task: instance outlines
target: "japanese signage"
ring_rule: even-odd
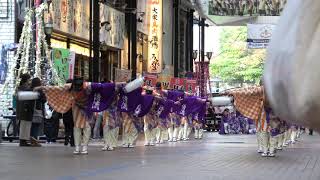
[[[120,49],[123,49],[124,47],[125,24],[125,15],[124,13],[117,10],[106,5],[100,5],[100,20],[102,24],[104,24],[100,29],[100,42],[103,44]]]
[[[183,78],[171,78],[170,85],[171,89],[179,90],[183,90],[185,89],[185,85],[184,80]]]
[[[89,0],[58,0],[60,1],[54,0],[56,1],[52,1],[52,6],[51,4],[52,10],[50,11],[54,14],[52,15],[53,19],[53,25],[55,30],[58,30],[79,37],[86,39],[89,39],[89,13],[90,7]]]
[[[144,76],[145,80],[145,84],[146,86],[150,86],[155,87],[155,86],[157,82],[158,76],[154,74],[147,74],[145,75]]]
[[[53,56],[54,66],[56,69],[59,77],[65,81],[69,79],[73,79],[75,62],[75,53],[73,52],[71,52],[67,49],[53,49],[52,53]]]
[[[116,68],[115,71],[115,81],[118,82],[126,82],[130,80],[131,80],[132,71],[130,70],[120,69]]]
[[[191,93],[196,93],[197,81],[198,80],[192,79],[186,79],[185,90],[186,92]]]
[[[158,80],[160,83],[161,81],[162,89],[166,89],[165,90],[170,88],[170,83],[172,76],[168,75],[159,75]]]
[[[150,21],[149,19],[150,24],[149,25],[149,34],[148,59],[148,72],[151,73],[160,73],[162,68],[162,39],[162,0],[149,0],[149,15]]]
[[[148,4],[148,0],[137,0],[137,12],[140,12],[138,13],[137,14],[137,19],[138,21],[137,26],[137,30],[142,33],[147,35],[148,34],[148,21],[147,17],[148,17],[147,13]]]
[[[209,0],[209,4],[208,11],[209,15],[226,16],[246,16],[250,15],[250,16],[254,15],[267,16],[279,16],[281,13],[283,9],[286,4],[287,0],[276,0],[278,1],[272,0]]]
[[[255,49],[262,49],[267,48],[268,45],[271,39],[274,28],[275,30],[275,25],[267,24],[249,24],[247,25],[248,29],[248,37],[247,35],[248,48]]]

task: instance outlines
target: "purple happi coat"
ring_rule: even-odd
[[[133,115],[137,117],[141,117],[145,116],[149,112],[152,107],[154,100],[154,96],[150,95],[146,94],[148,95],[142,95],[140,99],[139,98],[139,103],[135,110],[134,109],[134,113]]]
[[[206,106],[206,102],[200,101],[198,100],[196,103],[196,107],[198,108],[194,108],[192,112],[192,119],[195,120],[200,123],[205,124],[205,120]]]
[[[91,83],[91,92],[88,98],[88,102],[86,110],[88,114],[92,114],[94,112],[100,112],[106,110],[111,104],[116,94],[115,91],[115,84],[113,83]]]
[[[190,116],[188,115],[195,111],[198,107],[197,106],[198,97],[194,96],[189,96],[185,97],[181,102],[181,104],[180,108],[177,113],[181,116]]]
[[[167,119],[169,115],[169,114],[173,108],[174,106],[174,101],[169,99],[164,99],[160,101],[159,104],[160,106],[164,107],[162,112],[160,113],[159,117],[162,119]]]
[[[122,89],[120,92],[120,98],[118,104],[118,108],[120,112],[122,112],[133,113],[136,109],[140,102],[141,96],[142,98],[141,92],[142,94],[142,88],[139,88],[129,93],[125,93]]]
[[[184,92],[177,91],[173,90],[168,90],[167,97],[167,99],[175,101],[177,101],[180,97],[181,99],[184,98]]]

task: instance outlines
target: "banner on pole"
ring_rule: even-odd
[[[115,71],[115,81],[118,82],[126,82],[131,80],[132,71],[130,70],[116,68]]]
[[[247,41],[249,50],[250,49],[263,49],[267,48],[271,39],[274,28],[275,30],[275,25],[269,24],[248,24],[247,26],[248,30]]]
[[[69,79],[73,79],[74,74],[75,58],[75,53],[73,52],[71,52],[67,49],[57,48],[52,50],[53,54],[54,68],[56,68],[58,75],[63,81],[65,81]]]

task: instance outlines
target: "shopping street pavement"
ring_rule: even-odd
[[[189,142],[167,143],[159,146],[151,147],[144,147],[142,141],[139,141],[137,147],[133,149],[119,148],[115,151],[111,152],[102,152],[99,143],[92,143],[89,149],[89,155],[72,155],[72,148],[63,146],[62,144],[46,145],[39,148],[20,148],[14,143],[5,143],[0,145],[0,180],[99,180],[123,180],[127,179],[132,180],[138,179],[147,180],[151,179],[154,180],[182,180],[186,179],[191,180],[218,180],[222,179],[231,180],[290,180],[320,180],[320,135],[309,136],[304,134],[298,143],[287,148],[283,151],[279,152],[277,157],[273,158],[264,158],[259,156],[256,152],[256,145],[255,136],[241,135],[243,136],[221,136],[217,134],[209,133],[205,133],[205,138],[199,141],[191,140]]]

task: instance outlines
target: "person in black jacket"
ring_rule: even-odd
[[[29,146],[31,145],[27,142],[30,140],[30,132],[32,123],[34,102],[33,100],[21,100],[17,99],[16,115],[18,120],[20,121],[20,135],[19,133],[20,146]],[[31,80],[31,76],[28,74],[24,74],[20,75],[20,83],[18,87],[17,88],[17,93],[20,91],[33,91],[30,87]]]

